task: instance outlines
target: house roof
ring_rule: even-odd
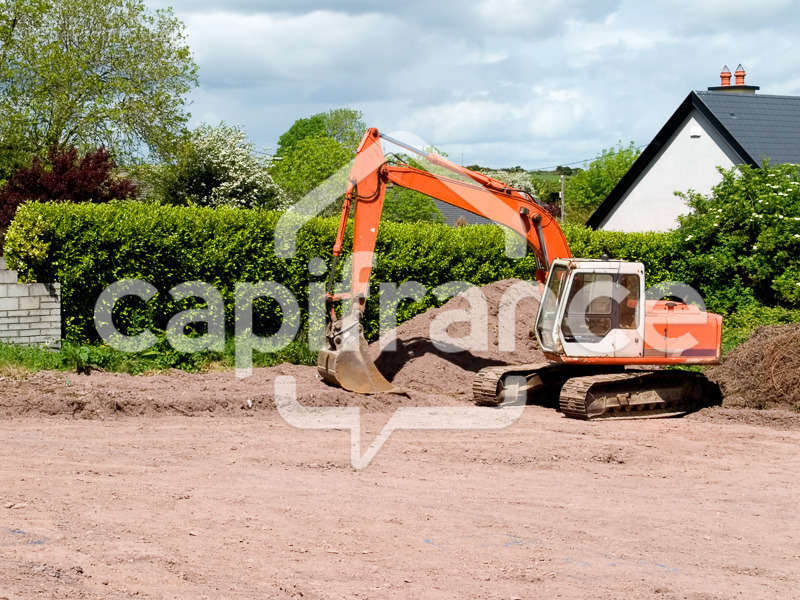
[[[791,96],[738,94],[707,91],[692,91],[685,99],[598,208],[587,221],[587,225],[593,228],[599,227],[637,180],[640,175],[655,158],[692,111],[696,110],[704,115],[741,159],[741,163],[760,166],[765,157],[773,163],[800,163],[800,97]]]
[[[719,121],[740,143],[755,162],[762,164],[765,157],[773,163],[800,163],[800,97],[772,95],[747,95],[707,92],[695,92]]]
[[[442,214],[446,224],[454,226],[459,218],[460,217],[464,217],[468,224],[472,225],[477,224],[492,224],[492,221],[468,211],[436,199],[434,199],[435,204]]]

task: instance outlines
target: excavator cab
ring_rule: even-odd
[[[567,259],[554,261],[551,267],[540,306],[535,331],[541,348],[550,358],[567,357],[641,357],[644,349],[645,317],[644,286],[644,266],[640,263],[606,260]]]

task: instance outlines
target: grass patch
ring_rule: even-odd
[[[235,367],[235,346],[232,338],[226,341],[224,352],[183,353],[175,351],[163,338],[155,347],[139,353],[125,353],[104,345],[81,345],[65,342],[60,350],[14,345],[0,342],[0,377],[21,378],[27,373],[45,370],[56,370],[86,372],[92,369],[133,374],[141,374],[178,369],[190,372],[202,372],[231,369]],[[316,361],[316,353],[307,346],[304,337],[300,336],[285,348],[275,352],[253,352],[253,367],[270,367],[285,362],[312,366]]]

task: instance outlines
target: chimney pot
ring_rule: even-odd
[[[735,85],[740,86],[745,85],[745,79],[746,73],[744,69],[741,64],[739,64],[734,74],[736,79],[735,80]]]
[[[727,65],[724,66],[720,74],[721,82],[721,87],[726,87],[730,86],[731,77],[731,73]]]

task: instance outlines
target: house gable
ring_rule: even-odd
[[[719,131],[701,111],[693,108],[653,157],[644,167],[598,226],[603,229],[617,231],[666,231],[678,226],[678,217],[689,212],[686,200],[674,194],[677,181],[686,181],[685,192],[691,187],[704,192],[710,189],[722,179],[717,167],[729,168],[742,161],[741,157]]]

